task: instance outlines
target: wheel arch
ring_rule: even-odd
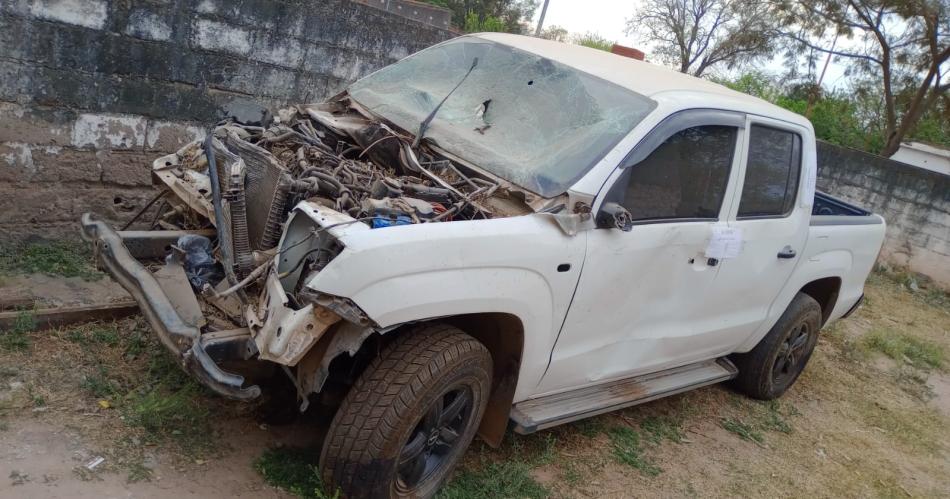
[[[356,379],[369,364],[370,360],[381,350],[381,345],[403,335],[411,334],[422,324],[437,322],[449,324],[472,336],[484,345],[491,355],[493,364],[492,388],[487,407],[478,430],[478,435],[493,448],[499,446],[506,432],[511,408],[519,378],[524,348],[524,326],[520,318],[510,313],[486,312],[418,320],[379,330],[345,323],[340,327],[329,331],[297,365],[297,384],[304,393],[317,393]]]
[[[448,318],[444,320],[480,341],[489,351],[492,357],[493,365],[492,389],[487,406],[478,430],[478,435],[492,447],[498,447],[501,443],[507,428],[513,400],[519,377],[524,346],[524,327],[519,317],[506,313],[475,313]]]
[[[802,287],[798,292],[808,295],[817,301],[822,311],[822,326],[829,320],[837,302],[842,283],[841,277],[832,276],[813,280]]]

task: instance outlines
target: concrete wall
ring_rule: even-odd
[[[347,0],[1,0],[0,9],[0,243],[32,238],[75,237],[78,218],[84,211],[95,211],[117,222],[126,220],[154,194],[148,171],[151,160],[203,135],[202,128],[217,119],[223,108],[251,100],[275,107],[290,103],[322,100],[361,76],[451,36],[449,31]]]
[[[410,0],[353,0],[361,3],[382,9],[395,14],[428,24],[444,29],[451,29],[452,10],[434,5]]]
[[[881,255],[884,260],[929,276],[944,287],[950,288],[950,176],[915,167],[870,154],[819,142],[818,153],[818,188],[883,216],[887,222],[886,241]]]

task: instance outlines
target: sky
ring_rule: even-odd
[[[550,0],[544,23],[545,28],[555,25],[565,28],[572,34],[582,34],[588,32],[597,33],[608,39],[624,45],[644,50],[650,60],[650,50],[634,37],[625,35],[626,20],[631,17],[639,4],[638,0]],[[841,87],[847,85],[844,75],[845,65],[832,61],[825,76],[824,86],[828,88]],[[760,64],[762,70],[771,73],[783,73],[784,63],[779,56],[774,59]],[[535,13],[534,26],[540,16],[543,0],[539,0],[539,6]]]

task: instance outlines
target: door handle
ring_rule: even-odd
[[[790,259],[795,258],[796,254],[797,254],[795,250],[790,247],[791,246],[786,245],[776,256],[780,259]]]

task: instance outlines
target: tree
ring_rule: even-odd
[[[883,131],[882,92],[876,82],[865,79],[854,80],[848,88],[835,91],[820,90],[815,94],[815,84],[809,79],[789,81],[786,75],[778,76],[752,71],[732,79],[714,78],[716,82],[737,90],[763,99],[799,114],[804,114],[810,100],[814,100],[809,118],[813,125],[817,138],[834,144],[875,153],[883,146]],[[908,135],[908,139],[917,140],[937,145],[950,146],[950,97],[946,96],[938,100],[936,105],[926,111],[915,129]]]
[[[444,0],[443,5],[453,11],[452,24],[468,31],[502,31],[514,33],[524,33],[528,22],[530,21],[537,7],[537,0]],[[477,22],[473,22],[472,18],[473,14]]]
[[[598,33],[591,32],[587,32],[581,35],[575,35],[572,39],[574,44],[606,51],[610,52],[615,42],[614,42],[607,39]]]
[[[654,46],[653,52],[661,61],[674,67],[684,73],[700,76],[712,66],[723,65],[729,68],[772,54],[775,36],[778,32],[775,11],[771,3],[754,0],[643,0],[641,7],[626,24],[626,33]]]
[[[560,26],[552,25],[543,29],[540,35],[540,38],[561,42],[567,42],[569,33],[568,30]]]
[[[504,22],[500,19],[490,15],[480,19],[474,11],[470,11],[466,16],[463,28],[464,31],[469,33],[480,32],[506,32],[507,28]]]
[[[941,118],[932,112],[947,95],[950,84],[946,75],[950,70],[950,5],[944,0],[801,0],[784,6],[791,27],[784,35],[793,42],[793,47],[834,56],[837,60],[849,62],[851,76],[865,78],[865,91],[880,90],[883,111],[880,155],[889,156],[896,152],[904,138],[912,134],[926,115],[930,121],[929,126],[933,128],[932,120]],[[823,35],[829,32],[845,37],[845,43],[834,46],[822,42]]]

